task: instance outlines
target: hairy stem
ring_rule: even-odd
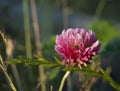
[[[107,73],[108,72],[106,72],[102,69],[100,69],[100,71],[102,74],[103,75],[102,78],[109,82],[110,85],[118,91],[120,91],[120,85],[117,84]]]

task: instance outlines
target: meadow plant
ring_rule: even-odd
[[[74,28],[70,28],[66,30],[65,30],[59,35],[56,36],[56,39],[55,50],[60,56],[59,58],[55,57],[54,56],[55,61],[50,61],[44,58],[37,56],[37,55],[33,58],[21,57],[7,61],[7,64],[17,64],[21,63],[27,66],[43,65],[43,66],[51,68],[51,67],[54,68],[58,67],[65,71],[67,71],[66,72],[61,81],[58,91],[63,91],[63,89],[65,81],[71,72],[72,71],[82,71],[86,73],[88,75],[93,76],[104,79],[104,80],[108,81],[110,85],[116,89],[118,91],[120,91],[120,86],[114,81],[113,80],[105,70],[100,67],[98,71],[92,69],[88,66],[94,62],[93,57],[99,54],[100,49],[101,45],[98,39],[97,38],[96,34],[91,30],[87,30],[82,28],[78,28],[72,29]],[[0,66],[3,71],[4,71],[2,64],[4,62],[1,62]],[[13,89],[15,88],[12,84],[13,91],[17,91]],[[10,79],[10,77],[8,77],[10,82],[12,82]],[[5,71],[4,73],[6,74]]]

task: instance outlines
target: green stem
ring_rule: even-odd
[[[59,90],[57,91],[62,91],[65,81],[69,75],[70,73],[70,71],[67,71],[63,77],[61,82],[60,85]]]
[[[31,40],[30,29],[31,31],[30,26],[30,21],[29,17],[30,19],[29,10],[29,0],[23,0],[23,12],[24,16],[23,14],[24,18],[23,16],[24,20],[24,27],[25,35],[25,39],[26,53],[27,57],[30,57],[30,59],[32,55],[31,44]]]
[[[13,91],[17,91],[17,90],[14,85],[12,81],[7,73],[1,64],[0,63],[0,67],[4,73],[9,83],[9,84],[11,87]]]
[[[109,75],[104,69],[100,68],[100,72],[98,72],[94,71],[89,68],[85,68],[81,70],[89,75],[98,77],[103,79],[109,82],[110,85],[118,91],[120,91],[120,85],[117,84]]]
[[[24,24],[25,38],[25,45],[26,49],[25,47],[26,51],[26,56],[29,58],[33,57],[32,56],[32,48],[31,44],[32,46],[31,41],[31,35],[30,31],[31,33],[30,24],[30,19],[29,6],[29,0],[23,0],[23,14]],[[28,70],[28,75],[29,73],[28,78],[31,84],[33,81],[33,71],[30,67]]]
[[[118,91],[120,91],[120,85],[117,84],[107,73],[108,72],[106,72],[102,69],[100,69],[100,71],[102,74],[103,75],[102,78],[109,82],[109,84],[113,87]]]

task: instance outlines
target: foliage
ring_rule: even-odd
[[[54,35],[52,36],[47,40],[44,42],[43,41],[42,48],[42,52],[44,57],[48,59],[49,58],[51,60],[53,60],[53,56],[52,58],[53,54],[55,56],[57,56],[57,54],[54,49],[55,43],[55,36]]]
[[[7,64],[14,64],[23,63],[28,66],[30,66],[41,65],[41,64],[47,67],[62,67],[63,70],[67,71],[71,71],[81,69],[77,66],[67,67],[66,69],[66,66],[58,62],[59,60],[59,59],[55,57],[55,59],[58,61],[54,62],[51,62],[43,58],[36,56],[38,57],[34,59],[32,58],[33,59],[23,57],[19,57],[18,59],[7,61]],[[84,67],[80,70],[82,71],[89,75],[90,75],[102,78],[110,83],[110,85],[114,87],[116,90],[120,91],[120,87],[117,83],[113,81],[111,77],[106,73],[108,72],[106,72],[102,69],[99,70],[99,72],[97,72],[93,70],[92,70],[88,67],[86,67],[82,66]],[[54,75],[53,76],[54,78]]]
[[[19,57],[18,59],[14,59],[7,61],[7,64],[20,64],[21,63],[26,65],[27,66],[32,66],[41,65],[41,64],[45,66],[46,67],[57,67],[61,65],[62,64],[60,64],[56,62],[52,62],[45,59],[41,57],[36,56],[38,57],[37,58],[33,58]]]
[[[118,37],[119,33],[113,25],[109,22],[105,20],[100,20],[102,21],[97,21],[92,23],[92,24],[88,26],[88,28],[94,31],[95,31],[96,34],[98,39],[99,39],[102,44],[103,47],[113,39],[113,38]]]

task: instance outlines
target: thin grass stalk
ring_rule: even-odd
[[[2,70],[5,75],[6,79],[12,90],[13,91],[17,91],[17,90],[10,77],[7,72],[7,65],[6,67],[3,61],[3,59],[0,53],[0,69],[2,69]]]
[[[62,0],[62,9],[63,21],[63,28],[65,28],[65,30],[68,26],[68,11],[67,4],[67,0]]]
[[[10,88],[14,91],[18,91],[17,90],[14,85],[11,79],[8,74],[5,70],[3,66],[0,64],[0,67],[4,73],[10,86],[12,87]]]
[[[106,0],[100,0],[96,9],[96,11],[93,19],[94,21],[99,19],[102,13],[106,3]]]
[[[12,69],[15,80],[19,91],[23,91],[23,90],[20,79],[18,71],[16,65],[12,64],[13,65],[10,65]],[[13,52],[14,48],[13,50],[14,46],[13,48],[13,43],[11,39],[9,38],[7,38],[6,47],[6,52],[8,61],[10,58],[11,60],[13,56]]]
[[[26,53],[27,57],[31,57],[32,55],[31,44],[30,31],[30,22],[29,17],[30,19],[29,14],[29,10],[28,1],[30,0],[23,0],[23,9],[24,19],[24,23],[25,37],[26,51]]]
[[[23,0],[23,12],[24,24],[25,38],[26,54],[26,56],[29,58],[33,57],[32,56],[32,51],[31,42],[30,29],[30,21],[29,17],[30,19],[29,10],[29,0]],[[29,76],[29,81],[32,82],[33,80],[33,75],[32,70],[30,67],[28,70],[28,75],[29,73],[28,78]]]
[[[6,37],[5,34],[0,31],[0,35],[1,35],[4,42],[6,46],[6,50],[7,58],[8,60],[12,58],[13,54],[13,49],[14,51],[13,47],[14,49],[13,44],[13,43],[11,39]],[[16,65],[11,65],[11,66],[13,73],[14,76],[16,81],[17,86],[19,91],[23,91],[22,86],[21,84],[19,75],[17,70]],[[6,69],[8,69],[6,67],[8,66],[5,66],[1,55],[0,56],[1,63],[5,70]]]
[[[35,39],[36,46],[37,54],[40,56],[42,56],[41,46],[40,37],[40,30],[39,25],[37,12],[36,5],[36,0],[30,0],[31,9],[33,24],[34,31]],[[40,65],[39,68],[40,81],[45,80],[45,76],[44,69],[42,65]],[[47,81],[43,81],[43,83],[41,85],[41,91],[46,91],[46,83],[45,82]],[[39,81],[39,83],[40,83],[40,82]]]

